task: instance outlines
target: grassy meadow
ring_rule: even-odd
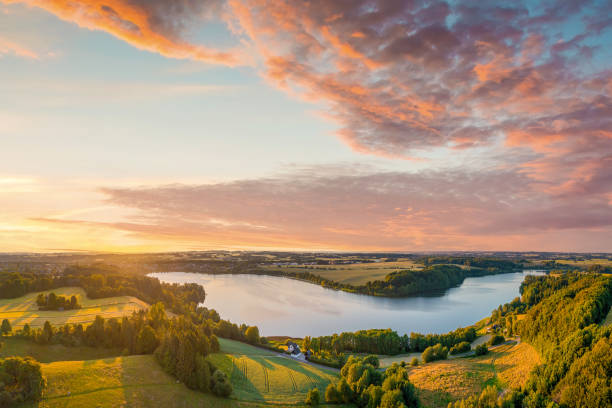
[[[13,299],[0,299],[0,320],[8,319],[14,328],[22,328],[27,322],[32,328],[42,327],[47,319],[54,327],[68,323],[81,323],[86,324],[92,322],[97,314],[105,318],[119,317],[130,314],[134,311],[148,308],[148,304],[134,297],[128,296],[113,297],[98,299],[89,299],[82,288],[76,287],[65,287],[47,291],[30,293],[24,296]],[[68,298],[75,294],[82,309],[59,311],[39,311],[36,303],[36,299],[39,293],[47,294],[51,292]]]
[[[330,265],[308,265],[286,266],[275,266],[273,265],[265,266],[264,269],[289,272],[307,272],[318,275],[326,279],[338,282],[357,286],[366,284],[369,281],[384,279],[387,274],[400,270],[413,269],[422,269],[423,265],[410,260],[404,260],[393,262],[363,263]]]
[[[527,381],[530,372],[540,361],[538,354],[533,347],[525,343],[503,345],[492,350],[485,356],[462,358],[438,361],[410,369],[410,379],[416,387],[423,406],[428,408],[445,407],[451,402],[478,394],[488,385],[496,385],[503,389],[520,387]]]

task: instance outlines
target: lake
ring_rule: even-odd
[[[461,285],[450,289],[438,296],[424,296],[405,298],[383,298],[337,291],[305,282],[281,277],[250,275],[218,275],[177,272],[153,273],[148,275],[170,283],[197,283],[204,286],[206,293],[205,307],[216,309],[223,318],[238,324],[258,325],[261,334],[267,336],[284,335],[298,337],[328,335],[345,331],[375,328],[391,328],[401,335],[412,332],[429,333],[443,333],[472,324],[489,315],[494,308],[519,296],[519,287],[526,274],[542,274],[534,271],[519,272],[465,279]]]

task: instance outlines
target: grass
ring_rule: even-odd
[[[231,380],[234,390],[231,397],[242,401],[259,402],[270,404],[302,404],[308,391],[316,386],[323,394],[327,385],[338,377],[333,371],[311,366],[266,350],[229,340],[220,339],[221,347],[221,352],[210,355],[208,359],[227,374]]]
[[[40,345],[29,340],[12,337],[6,337],[2,339],[3,346],[0,350],[0,358],[11,356],[30,356],[42,363],[48,363],[60,361],[88,360],[114,357],[121,354],[121,350],[115,349],[99,348],[95,348],[83,346],[77,347],[67,347],[59,344],[53,345]]]
[[[318,265],[288,266],[290,267],[269,265],[264,267],[264,269],[288,272],[309,272],[320,276],[329,280],[358,286],[365,284],[369,281],[384,279],[387,274],[400,270],[411,269],[422,269],[423,265],[415,263],[414,261],[406,260],[405,261],[370,263],[342,264],[336,265]]]
[[[160,407],[179,408],[196,407],[229,408],[252,405],[231,400],[217,398],[211,395],[191,390],[164,372],[157,363],[152,355],[142,355],[80,361],[64,361],[42,364],[42,371],[47,380],[47,386],[43,400],[37,403],[23,405],[23,407],[54,408],[82,408],[97,407],[101,408],[130,407]]]
[[[417,388],[420,399],[425,407],[446,407],[451,402],[478,394],[488,385],[495,385],[502,389],[519,387],[525,384],[531,370],[540,363],[540,359],[534,348],[525,343],[511,344],[498,347],[487,355],[478,357],[460,358],[435,362],[416,367],[410,369],[410,379]]]
[[[525,385],[531,371],[536,365],[541,364],[541,359],[537,352],[533,347],[523,342],[516,345],[505,345],[496,349],[495,352],[498,356],[494,363],[498,378],[503,388],[518,389]]]
[[[89,299],[82,288],[76,287],[64,287],[48,291],[31,293],[15,299],[0,299],[0,319],[8,319],[14,328],[19,328],[28,323],[33,327],[42,327],[47,319],[54,327],[68,323],[81,323],[86,324],[92,322],[97,314],[105,318],[119,317],[130,314],[134,311],[147,308],[148,304],[134,297],[124,296],[96,299]],[[68,297],[75,295],[82,306],[82,309],[61,311],[39,311],[36,302],[36,298],[39,293],[47,294],[51,292]]]

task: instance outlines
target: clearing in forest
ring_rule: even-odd
[[[525,343],[511,343],[493,349],[486,356],[453,359],[434,362],[410,369],[410,379],[417,388],[420,399],[424,406],[429,408],[446,407],[448,403],[474,395],[478,395],[487,385],[495,385],[502,389],[512,389],[521,387],[527,381],[530,372],[540,361],[540,357],[533,347]]]

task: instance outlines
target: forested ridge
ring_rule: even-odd
[[[599,324],[606,316],[612,305],[612,278],[606,275],[570,272],[557,275],[527,277],[521,287],[521,297],[493,311],[492,320],[509,330],[513,330],[521,336],[521,340],[533,344],[545,361],[532,372],[524,388],[505,394],[503,398],[497,398],[497,391],[488,387],[482,394],[448,405],[454,408],[487,408],[506,407],[541,408],[572,407],[607,408],[612,406],[611,380],[612,376],[612,327],[604,327]],[[526,317],[521,320],[516,319],[516,313],[526,312]]]

